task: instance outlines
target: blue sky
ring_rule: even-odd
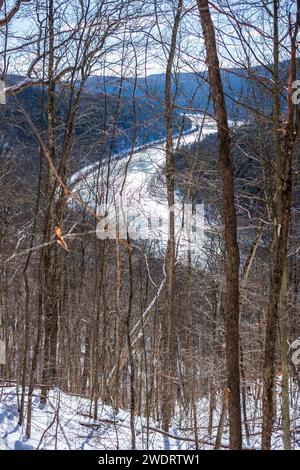
[[[168,7],[168,13],[160,12],[158,26],[153,15],[144,18],[145,10],[140,10],[141,18],[126,25],[127,32],[122,31],[110,38],[107,44],[114,49],[96,63],[92,74],[119,75],[124,72],[128,75],[134,75],[136,59],[138,64],[137,71],[140,76],[147,74],[160,73],[164,72],[166,65],[166,57],[170,40],[170,25],[173,20],[168,1],[163,7]],[[251,0],[246,3],[229,1],[226,10],[228,16],[213,12],[213,17],[216,29],[220,60],[222,67],[246,66],[272,62],[272,18],[266,11],[261,8],[263,2]],[[29,4],[25,4],[9,27],[8,34],[8,49],[12,49],[22,43],[30,43],[21,51],[8,53],[10,73],[26,74],[29,64],[36,56],[37,51],[36,43],[31,43],[38,37],[39,29],[36,21],[35,2]],[[190,1],[185,1],[185,15],[179,32],[178,51],[180,58],[177,63],[177,70],[189,72],[198,71],[205,69],[203,47],[200,25],[197,8],[191,9],[194,3]],[[65,18],[61,25],[57,25],[57,42],[64,38],[62,31],[72,29],[76,24],[75,17],[78,12],[69,5],[64,11]],[[293,5],[293,1],[283,2],[282,16]],[[130,34],[132,39],[132,44],[122,50],[123,39],[128,40]],[[62,50],[61,65],[66,57],[70,62],[72,54],[69,50],[67,56]],[[238,27],[231,15],[236,14],[242,23]],[[244,42],[249,41],[249,45],[241,48],[241,37]],[[286,26],[283,20],[282,25],[282,37],[286,31]],[[288,55],[282,47],[282,60]],[[97,4],[91,7],[91,16]],[[151,8],[151,2],[147,2],[147,9]],[[4,43],[2,38],[0,42],[3,50]],[[109,8],[113,6],[113,2],[108,2]],[[123,70],[119,65],[123,61]],[[144,30],[139,33],[138,28]]]

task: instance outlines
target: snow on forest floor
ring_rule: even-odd
[[[0,450],[15,450],[58,449],[65,450],[69,449],[76,450],[98,450],[131,449],[130,412],[121,410],[116,414],[112,407],[99,403],[97,421],[89,418],[91,403],[89,399],[67,394],[56,388],[50,392],[48,403],[45,407],[40,407],[39,395],[38,390],[34,395],[32,411],[32,437],[27,441],[25,437],[25,426],[18,426],[18,400],[16,387],[4,387],[0,392]],[[149,430],[147,442],[146,419],[136,417],[136,449],[163,449],[167,450],[178,449],[186,450],[194,447],[193,442],[177,440]],[[171,434],[194,438],[190,435],[180,430],[175,425],[170,430]],[[148,426],[159,429],[158,425],[152,421]]]
[[[18,426],[18,403],[20,399],[20,389],[11,386],[0,388],[0,450],[36,450],[40,449],[65,450],[102,450],[131,449],[130,411],[121,410],[117,413],[109,406],[99,403],[98,408],[98,420],[89,419],[91,404],[89,399],[67,394],[58,389],[54,389],[50,392],[48,402],[45,407],[40,407],[39,390],[34,393],[32,412],[32,435],[30,439],[25,439],[25,426]],[[148,422],[148,432],[146,418],[136,417],[135,423],[136,429],[136,449],[173,450],[182,450],[195,449],[193,433],[186,422],[178,420],[174,420],[168,436],[162,434],[158,424],[152,421]],[[211,439],[207,435],[207,424],[209,404],[207,398],[202,398],[198,405],[199,449],[212,449],[215,439],[219,417],[218,409],[215,414],[213,426],[213,435]],[[244,439],[244,448],[259,449],[261,437],[260,428],[250,417],[249,422],[249,429],[251,437],[248,442]],[[278,431],[274,432],[271,446],[276,449],[282,449],[282,435],[280,421],[277,427]],[[300,448],[300,440],[295,440],[299,426],[299,420],[293,424],[294,449]],[[228,449],[228,433],[227,426],[225,426],[222,442],[222,449]],[[249,416],[251,416],[251,407],[249,407]]]

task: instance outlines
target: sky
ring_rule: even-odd
[[[93,75],[121,75],[134,76],[136,73],[141,76],[165,72],[166,62],[171,34],[170,25],[172,24],[173,14],[169,7],[175,2],[159,2],[163,6],[158,13],[158,23],[151,6],[151,2],[140,2],[144,9],[140,8],[135,14],[131,21],[121,26],[121,30],[107,41],[107,54],[100,57],[94,64],[92,71]],[[267,37],[272,31],[271,16],[261,9],[262,1],[252,0],[245,2],[236,2],[229,0],[226,10],[228,16],[213,12],[213,18],[216,30],[220,62],[222,67],[244,66],[249,64],[246,58],[246,53],[252,66],[262,62],[272,61],[272,50],[271,37]],[[8,49],[12,49],[24,42],[28,44],[21,52],[12,51],[5,57],[9,62],[9,73],[27,74],[28,66],[37,56],[37,45],[36,40],[40,31],[36,20],[35,1],[31,4],[25,4],[8,28]],[[194,4],[191,0],[186,0],[183,20],[178,35],[178,54],[175,63],[177,70],[188,72],[198,72],[205,68],[205,58],[203,50],[203,43],[197,8],[191,8]],[[65,39],[76,25],[75,17],[78,13],[75,0],[75,6],[71,7],[71,3],[59,14],[64,17],[61,23],[56,25],[56,44]],[[74,59],[74,49],[59,49],[57,56],[61,67],[65,60],[71,63]],[[232,17],[234,13],[244,23],[238,28]],[[242,48],[240,42],[241,36],[244,42],[249,40],[249,47]],[[116,2],[107,0],[108,9],[114,9]],[[290,2],[284,2],[282,13],[284,18],[284,8],[289,9]],[[94,14],[94,10],[99,2],[91,6],[90,19]],[[4,36],[0,40],[0,45],[2,52],[4,47]],[[35,68],[39,74],[41,66]],[[2,68],[4,58],[2,53]],[[39,17],[44,16],[43,11]],[[113,18],[113,14],[107,18]]]

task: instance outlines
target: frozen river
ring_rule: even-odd
[[[71,180],[72,190],[95,209],[98,215],[106,215],[106,219],[98,227],[98,234],[100,238],[106,237],[115,238],[115,232],[116,220],[118,220],[122,238],[126,238],[126,233],[128,229],[132,239],[147,239],[159,249],[164,251],[168,235],[168,226],[169,212],[166,195],[166,184],[164,175],[165,159],[165,141],[159,141],[136,148],[133,153],[112,156],[111,161],[100,164],[96,163],[88,166],[72,176]],[[175,193],[175,221],[176,241],[179,253],[184,252],[191,242],[191,230],[187,231],[187,224],[182,223],[184,211],[186,220],[190,214],[190,222],[189,227],[193,226],[192,233],[192,239],[193,248],[199,248],[203,242],[202,237],[204,226],[203,208],[198,206],[195,213],[190,213],[190,207],[183,207],[182,195]],[[207,118],[201,127],[203,116],[199,115],[190,115],[189,118],[192,122],[192,128],[184,135],[174,138],[174,149],[179,145],[188,145],[201,140],[207,135],[216,132],[216,123],[211,119]],[[104,225],[108,231],[103,232]]]

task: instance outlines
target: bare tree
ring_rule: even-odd
[[[219,166],[222,179],[223,191],[225,231],[225,265],[227,296],[226,311],[226,324],[227,332],[226,349],[228,373],[228,405],[230,436],[230,448],[239,450],[242,446],[240,392],[239,347],[239,251],[237,239],[237,226],[234,196],[234,182],[231,158],[231,142],[224,96],[216,45],[214,29],[207,0],[197,0],[204,37],[205,44],[210,86],[216,118],[218,130],[219,156]]]

